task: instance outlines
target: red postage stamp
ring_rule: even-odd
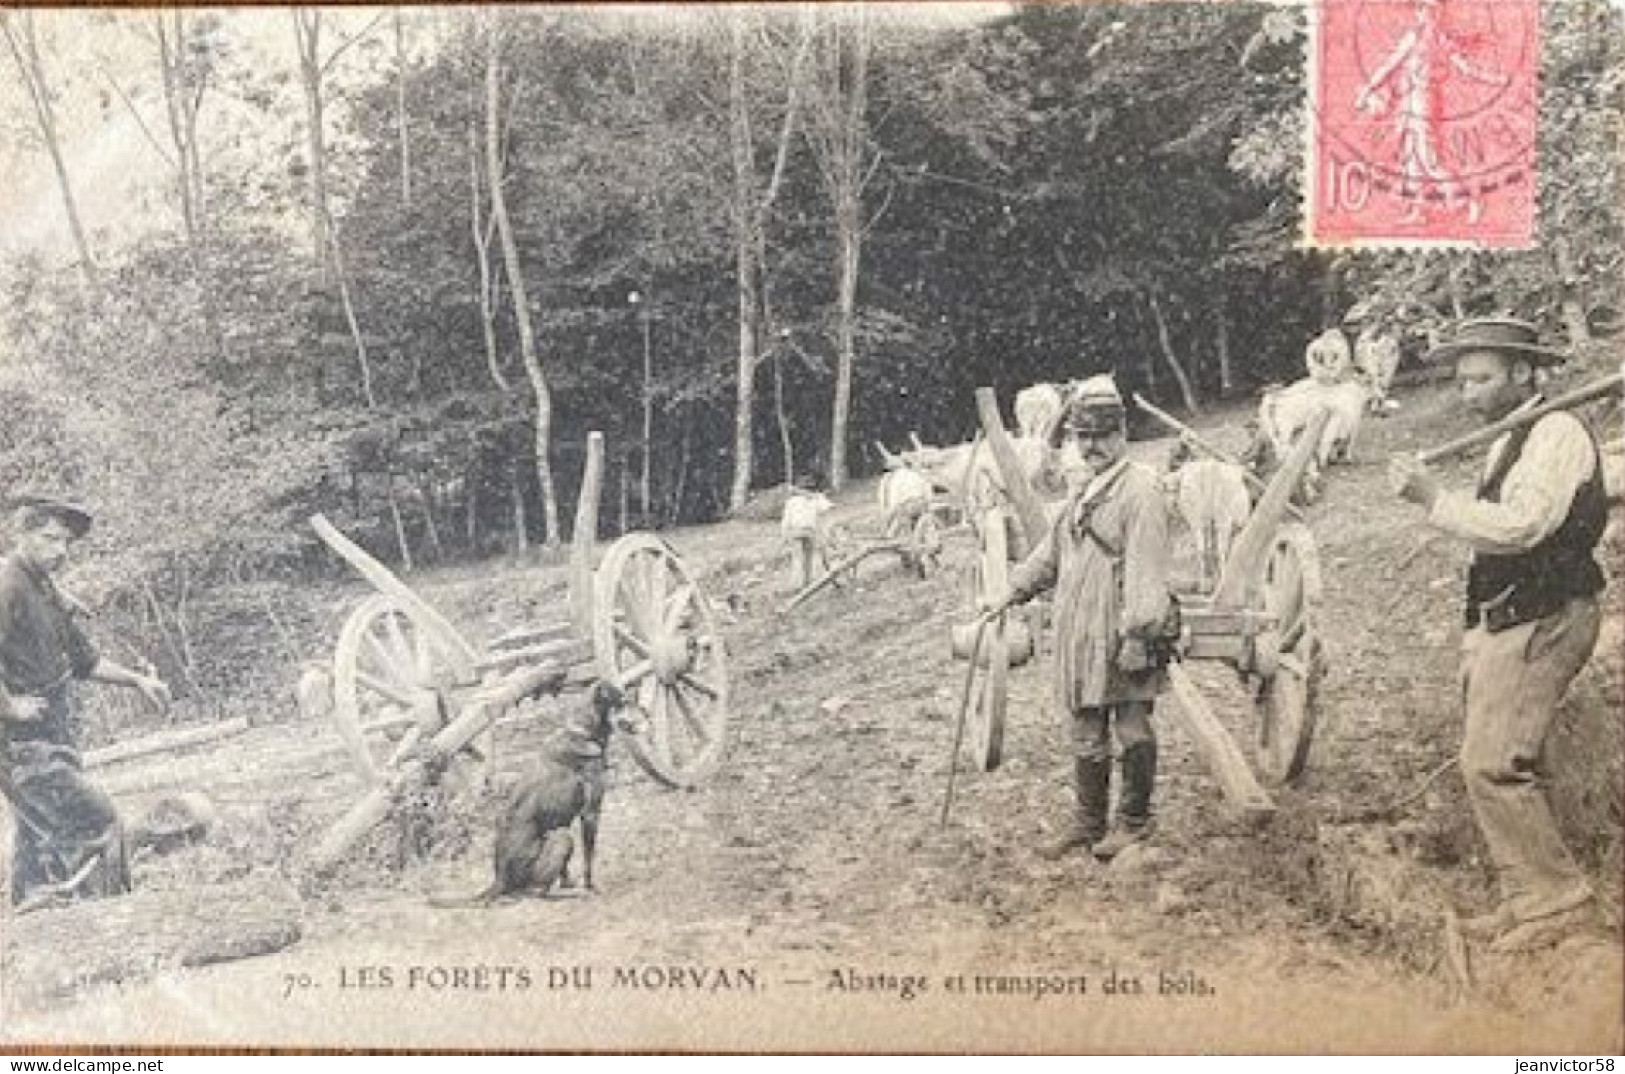
[[[1502,248],[1532,246],[1538,189],[1536,141],[1539,97],[1540,0],[1321,0],[1312,6],[1309,169],[1305,186],[1306,238],[1309,245],[1348,246],[1456,244]]]

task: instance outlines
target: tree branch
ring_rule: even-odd
[[[135,121],[148,142],[171,169],[179,170],[175,160],[166,150],[149,127],[132,100],[113,76],[105,68],[97,67],[99,71],[117,95]]]
[[[386,11],[377,15],[365,26],[360,30],[342,40],[329,55],[327,59],[320,63],[319,72],[322,76],[329,72],[340,57],[351,47],[371,34],[383,21],[390,13]]]

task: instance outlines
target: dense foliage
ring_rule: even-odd
[[[854,474],[875,470],[871,441],[958,440],[972,431],[971,391],[1115,370],[1126,387],[1188,409],[1297,373],[1305,341],[1358,300],[1420,334],[1459,312],[1515,309],[1575,338],[1610,334],[1621,316],[1621,10],[1599,0],[1555,4],[1546,23],[1540,247],[1526,253],[1326,254],[1297,247],[1305,29],[1295,10],[1250,4],[1036,5],[981,23],[740,8],[652,16],[560,9],[339,16],[298,25],[316,65],[277,67],[234,39],[234,13],[165,20],[145,12],[95,16],[95,34],[125,34],[120,56],[153,54],[150,69],[109,73],[101,85],[52,63],[30,73],[64,113],[93,92],[106,116],[139,115],[156,148],[132,227],[64,266],[54,253],[13,257],[5,266],[8,355],[0,370],[0,481],[67,488],[96,504],[103,520],[85,587],[161,623],[198,588],[317,568],[304,516],[323,509],[396,564],[472,557],[545,539],[533,439],[539,374],[551,400],[545,447],[568,518],[586,430],[603,429],[611,446],[603,528],[714,518],[726,510],[736,465],[756,488],[820,476],[828,462],[837,348],[849,319],[853,380],[846,448]],[[854,309],[837,302],[842,218],[833,169],[842,144],[860,166],[861,252]],[[535,339],[535,371],[528,369],[494,222],[488,138],[493,133]],[[7,15],[9,32],[37,19],[41,56],[67,47],[85,15]],[[744,346],[754,367],[748,459],[735,450],[737,371]],[[48,143],[61,133],[13,118],[3,135]],[[257,33],[295,33],[265,13]],[[741,264],[757,279],[742,299]]]

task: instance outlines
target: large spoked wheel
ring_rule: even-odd
[[[384,594],[369,597],[349,616],[340,633],[335,658],[333,720],[357,768],[369,781],[381,781],[426,730],[431,732],[438,716],[439,689],[451,682],[459,640],[441,636],[439,628],[409,613]]]
[[[1009,613],[1000,615],[982,630],[980,647],[970,655],[974,664],[967,678],[966,740],[974,763],[983,772],[991,771],[1000,766],[1008,701],[1008,683],[1010,662]],[[979,607],[985,598],[1002,597],[1008,590],[1008,521],[1004,508],[991,508],[978,515],[979,552],[973,576],[973,592]]]
[[[1316,543],[1305,526],[1288,522],[1277,532],[1266,559],[1259,594],[1264,609],[1277,623],[1274,633],[1259,640],[1274,651],[1264,655],[1270,666],[1258,685],[1259,762],[1264,775],[1276,784],[1295,781],[1305,768],[1316,725],[1318,692],[1322,663],[1316,613],[1323,589]]]
[[[627,737],[635,760],[655,779],[671,787],[694,787],[714,769],[724,749],[728,718],[728,686],[725,651],[710,604],[675,552],[664,541],[647,534],[631,534],[614,543],[597,571],[594,616],[594,645],[601,677],[618,684],[643,715],[643,728]]]

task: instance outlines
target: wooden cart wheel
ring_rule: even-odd
[[[1323,590],[1318,553],[1312,534],[1301,523],[1284,523],[1274,538],[1267,554],[1259,593],[1264,610],[1276,618],[1275,644],[1278,652],[1270,672],[1261,679],[1257,699],[1260,765],[1266,778],[1276,783],[1287,783],[1299,777],[1305,765],[1315,729],[1321,658],[1316,613]]]
[[[969,675],[965,741],[969,744],[973,761],[982,772],[992,771],[1000,765],[1007,708],[1010,655],[1006,613],[991,622],[984,631],[980,653],[971,655],[976,665]],[[984,598],[1004,595],[1008,590],[1007,510],[993,507],[983,512],[978,518],[979,552],[974,573],[973,593],[979,606]]]
[[[467,645],[459,638],[443,637],[441,628],[402,608],[388,595],[376,594],[363,601],[343,624],[335,654],[333,720],[360,772],[371,781],[380,781],[423,732],[420,723],[438,717],[436,688],[449,682],[456,659],[451,655]]]
[[[630,534],[612,545],[596,573],[593,641],[601,678],[618,683],[645,717],[645,728],[627,738],[635,760],[655,779],[671,787],[694,787],[715,768],[725,744],[728,716],[728,685],[725,650],[710,603],[675,552],[663,541],[649,534]]]

